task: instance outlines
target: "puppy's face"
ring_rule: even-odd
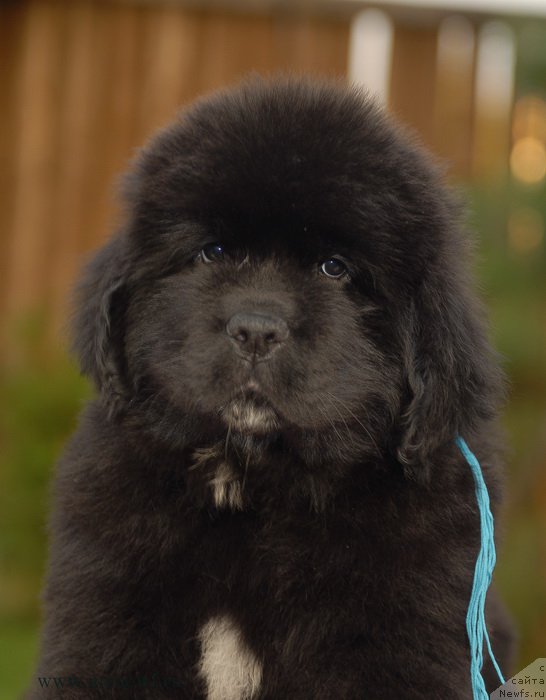
[[[158,268],[169,273],[143,280],[130,299],[127,324],[128,374],[149,383],[182,413],[197,413],[215,429],[219,422],[232,431],[257,434],[302,430],[346,432],[351,424],[368,422],[369,403],[381,401],[389,407],[400,393],[400,369],[388,354],[395,341],[388,329],[393,319],[373,283],[373,277],[343,239],[301,227],[287,219],[281,225],[255,221],[252,230],[245,230],[242,222],[223,221],[215,227],[186,224],[173,233],[163,251],[157,253]],[[169,270],[169,259],[178,258],[178,265]]]
[[[132,415],[140,426],[176,449],[233,434],[279,441],[290,450],[304,449],[304,461],[355,460],[367,450],[399,460],[409,472],[423,470],[434,450],[493,416],[499,379],[465,274],[464,236],[459,227],[458,212],[427,157],[363,95],[340,86],[308,82],[254,82],[200,101],[175,124],[161,133],[143,150],[126,179],[127,222],[124,230],[94,259],[80,288],[80,308],[75,328],[75,346],[85,371],[93,376],[111,413]]]

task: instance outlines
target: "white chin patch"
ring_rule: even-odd
[[[252,700],[259,690],[262,678],[262,665],[249,647],[245,644],[241,631],[234,621],[230,616],[225,615],[211,618],[201,628],[198,635],[201,647],[201,655],[198,671],[200,676],[205,682],[207,700]]]
[[[223,411],[224,419],[228,422],[229,426],[237,431],[251,433],[266,433],[275,430],[278,426],[277,418],[273,410],[265,406],[259,406],[250,401],[232,401]]]

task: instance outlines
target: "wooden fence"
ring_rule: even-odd
[[[103,241],[116,222],[115,181],[134,149],[156,128],[170,119],[180,106],[202,93],[235,80],[251,71],[269,73],[280,70],[346,76],[350,30],[350,18],[282,12],[249,15],[185,7],[179,4],[141,4],[101,0],[23,0],[0,4],[0,237],[0,309],[9,327],[12,320],[36,308],[47,313],[53,339],[66,312],[68,292],[85,253]],[[395,25],[389,105],[403,118],[415,126],[438,153],[451,159],[460,174],[470,170],[473,126],[472,75],[464,82],[437,78],[437,26]]]

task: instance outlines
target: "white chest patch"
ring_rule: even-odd
[[[245,643],[240,630],[231,617],[226,615],[212,618],[201,627],[198,635],[201,646],[201,657],[199,663],[199,675],[204,679],[207,690],[207,700],[251,700],[256,694],[260,687],[262,676],[262,667],[260,662]]]

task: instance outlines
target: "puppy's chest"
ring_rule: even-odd
[[[339,543],[329,542],[335,530],[330,531],[326,518],[317,516],[307,502],[302,511],[276,510],[272,504],[265,513],[256,507],[255,492],[256,474],[249,473],[255,465],[232,461],[221,445],[194,451],[190,472],[192,486],[212,513],[211,524],[203,533],[204,539],[198,561],[203,583],[201,593],[218,601],[233,612],[210,616],[198,625],[199,656],[198,673],[204,687],[206,700],[252,700],[259,695],[269,660],[282,652],[287,640],[297,638],[300,633],[307,639],[304,625],[297,624],[298,632],[286,623],[287,619],[298,620],[297,611],[305,605],[307,610],[315,606],[317,619],[321,617],[322,604],[321,591],[332,565],[328,551],[336,552],[334,568],[343,568]],[[275,629],[275,641],[270,637],[261,641],[261,648],[268,650],[266,659],[252,647],[236,617],[241,603],[246,614],[251,610],[264,629]],[[340,548],[348,553],[345,539]]]
[[[353,570],[355,565],[354,557],[360,536],[345,518],[338,518],[336,506],[332,502],[327,510],[319,506],[324,499],[318,492],[319,477],[314,481],[309,475],[303,474],[298,484],[296,475],[287,475],[274,464],[267,464],[258,457],[255,462],[250,454],[245,458],[232,459],[223,444],[194,450],[189,470],[190,482],[189,498],[197,497],[210,524],[200,532],[206,543],[204,558],[199,557],[200,564],[211,572],[211,579],[222,580],[229,575],[231,582],[244,587],[254,579],[267,581],[273,595],[278,598],[280,591],[306,583],[305,589],[309,594],[311,582],[321,575],[336,573],[341,569]]]

